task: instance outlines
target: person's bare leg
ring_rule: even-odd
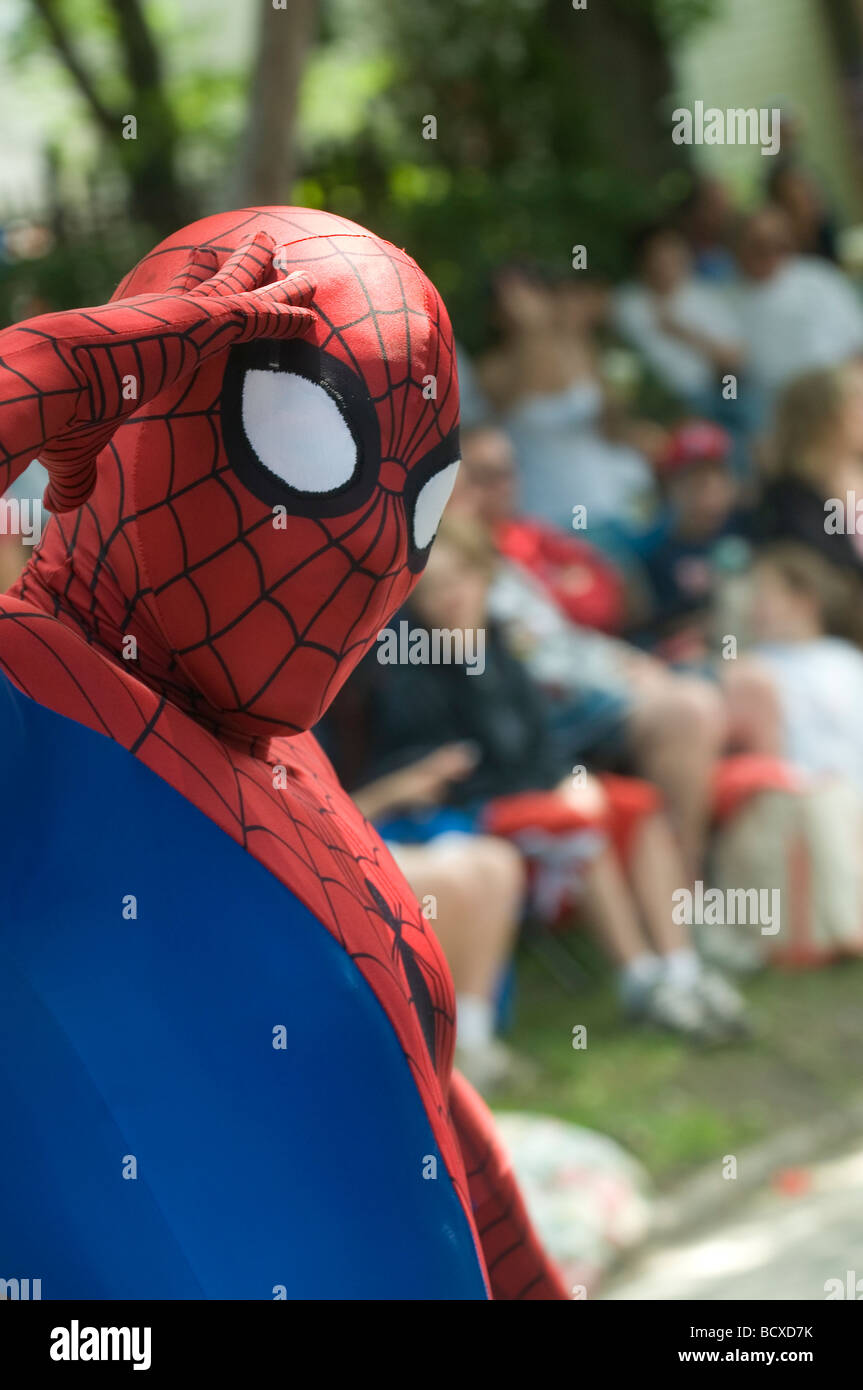
[[[613,850],[609,847],[603,850],[591,864],[587,870],[582,901],[587,914],[602,944],[615,964],[623,968],[651,953],[651,949],[637,914],[630,891]]]
[[[617,991],[625,1011],[630,1017],[650,1020],[674,1031],[692,1036],[700,1033],[703,1026],[703,1013],[697,1001],[678,989],[669,993],[667,963],[676,956],[661,957],[653,951],[642,927],[630,889],[615,853],[610,847],[595,860],[588,874],[584,902],[601,940],[617,966]]]
[[[458,963],[457,995],[490,999],[494,996],[513,950],[524,898],[526,876],[521,854],[514,846],[500,839],[483,836],[466,840],[459,846],[441,846],[440,854],[447,856],[451,871],[458,874],[467,906],[467,921],[460,927],[458,940],[445,922],[439,936],[446,955],[451,949]]]
[[[643,818],[634,837],[628,863],[628,877],[650,939],[657,953],[661,955],[691,947],[691,937],[685,925],[674,923],[672,916],[674,891],[689,887],[677,842],[665,815],[656,814]]]
[[[457,860],[441,855],[434,842],[427,844],[394,847],[394,857],[414,893],[426,918],[442,946],[455,984],[458,989],[464,972],[462,955],[469,932],[470,901],[465,889],[464,875]]]
[[[16,537],[0,536],[0,593],[5,592],[16,581],[33,550],[25,547]]]
[[[672,827],[678,840],[688,883],[697,878],[701,870],[710,813],[714,770],[726,738],[726,721],[723,701],[719,690],[700,678],[670,675],[641,692],[630,722],[633,750],[639,775],[654,783],[662,792]]]
[[[705,969],[695,947],[689,926],[673,921],[674,891],[690,886],[684,881],[684,870],[675,838],[664,815],[660,813],[644,819],[638,828],[631,847],[627,864],[627,876],[667,982],[688,997],[698,995],[714,1026],[731,1035],[748,1030],[745,1003],[737,991],[715,970]]]
[[[595,861],[587,878],[585,901],[604,943],[618,966],[618,993],[627,1012],[634,1018],[647,1020],[697,1041],[721,1031],[738,1031],[742,1017],[742,1001],[724,982],[705,976],[693,947],[671,922],[670,886],[678,874],[679,861],[671,830],[658,815],[647,820],[636,854],[635,880],[644,888],[654,861],[662,867],[662,877],[638,905],[613,850],[608,850]],[[652,950],[640,921],[638,908],[644,906],[656,920],[657,951]],[[704,987],[710,986],[709,999]]]
[[[756,753],[776,757],[782,757],[783,718],[780,700],[772,673],[754,657],[744,657],[735,662],[725,664],[722,674],[722,684],[728,715],[729,745],[737,751]]]
[[[650,954],[650,946],[646,939],[630,889],[613,848],[606,846],[589,864],[584,872],[581,901],[601,942],[616,965],[626,967]],[[562,799],[589,822],[601,825],[607,807],[607,797],[601,781],[590,775],[582,783],[567,779],[556,789]]]
[[[456,1059],[458,1067],[480,1091],[489,1094],[506,1084],[528,1085],[535,1080],[534,1068],[494,1037],[495,995],[513,950],[525,889],[525,872],[522,857],[515,847],[494,837],[443,837],[440,841],[420,849],[398,850],[399,863],[421,903],[431,898],[435,914],[429,917],[450,965],[456,992]]]
[[[515,944],[526,878],[521,857],[516,847],[496,838],[479,836],[446,838],[425,846],[400,847],[397,860],[421,905],[425,902],[430,909],[428,917],[450,966],[457,994],[492,1000]]]

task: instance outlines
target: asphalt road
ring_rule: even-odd
[[[599,1296],[614,1300],[735,1300],[758,1299],[823,1300],[836,1288],[827,1281],[839,1280],[849,1298],[849,1285],[858,1301],[863,1300],[863,1147],[843,1157],[810,1165],[770,1184],[750,1197],[737,1213],[690,1239],[650,1250]]]

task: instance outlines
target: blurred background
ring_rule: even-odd
[[[538,1218],[574,1284],[608,1296],[641,1298],[854,1297],[863,1268],[863,1031],[860,1026],[863,809],[863,544],[856,525],[863,478],[863,0],[477,0],[247,0],[6,0],[0,15],[0,318],[4,324],[60,308],[103,303],[136,258],[183,223],[230,206],[294,203],[341,213],[409,249],[444,294],[459,346],[465,460],[438,549],[408,615],[415,626],[483,626],[491,640],[490,678],[402,691],[403,672],[371,662],[321,732],[337,766],[434,916],[459,992],[460,1063],[497,1107]],[[781,896],[781,930],[672,916],[672,894],[698,885]],[[697,105],[774,116],[779,142],[675,144],[672,112]],[[10,584],[28,557],[28,543],[2,528],[0,582]],[[37,468],[15,485],[19,502],[40,496]],[[398,709],[413,711],[415,729],[399,729]]]
[[[70,304],[102,299],[137,252],[193,217],[236,203],[292,202],[339,211],[408,246],[440,286],[469,348],[483,344],[482,291],[494,265],[527,253],[564,273],[573,241],[589,245],[593,269],[616,275],[626,271],[629,232],[680,203],[691,188],[693,170],[723,179],[736,205],[757,202],[771,163],[755,148],[675,146],[669,139],[670,111],[678,105],[782,106],[843,230],[863,217],[861,151],[863,22],[857,0],[611,0],[579,12],[562,0],[418,0],[409,6],[386,5],[385,0],[288,0],[286,24],[274,23],[270,0],[234,6],[220,0],[180,0],[170,7],[141,0],[6,0],[2,16],[0,216],[4,230],[3,308],[12,311],[15,294],[48,293]],[[137,118],[137,139],[119,138],[126,113]],[[437,117],[437,139],[423,139],[423,117]]]

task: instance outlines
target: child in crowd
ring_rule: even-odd
[[[681,425],[671,433],[658,470],[665,492],[665,507],[659,524],[640,542],[639,550],[646,591],[647,618],[638,637],[641,643],[658,651],[669,660],[699,663],[708,652],[708,628],[719,578],[730,570],[741,568],[749,553],[741,537],[742,519],[735,511],[739,489],[730,466],[731,439],[723,429],[707,421],[696,420]]]
[[[755,751],[781,756],[803,772],[812,776],[837,775],[854,784],[863,799],[863,654],[855,645],[833,633],[842,625],[849,600],[849,578],[814,552],[791,541],[770,546],[759,558],[754,569],[751,621],[756,641],[752,658],[771,678],[775,694],[777,718],[763,720]]]
[[[863,501],[863,364],[857,358],[843,364],[811,370],[793,380],[779,397],[771,446],[771,472],[757,515],[757,531],[762,542],[791,541],[806,547],[832,566],[854,577],[857,595],[847,616],[854,620],[845,624],[845,634],[857,638],[857,613],[863,603],[863,527],[858,520],[857,503]]]

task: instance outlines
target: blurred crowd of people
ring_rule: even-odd
[[[856,876],[863,767],[863,300],[838,261],[834,222],[816,180],[793,154],[776,160],[760,207],[741,216],[717,179],[701,178],[676,213],[633,238],[629,279],[617,285],[588,269],[557,276],[528,261],[502,265],[490,279],[488,349],[473,359],[460,349],[463,461],[428,566],[406,610],[391,621],[416,633],[483,633],[482,662],[383,662],[372,649],[318,730],[346,786],[383,835],[441,938],[457,984],[459,1064],[484,1092],[531,1075],[531,1065],[497,1036],[517,938],[525,924],[540,935],[590,925],[616,972],[623,1015],[704,1043],[746,1036],[751,1022],[733,972],[752,959],[674,913],[675,894],[710,881],[721,827],[760,793],[842,785],[845,869]],[[0,527],[0,588],[12,584],[32,545]],[[42,494],[36,464],[6,500],[8,510]],[[797,963],[830,958],[829,943],[817,952],[797,921]],[[838,950],[858,950],[862,896]]]
[[[491,279],[489,349],[474,360],[460,352],[463,422],[462,466],[425,574],[402,615],[413,632],[484,631],[484,664],[382,664],[373,650],[326,719],[322,735],[340,774],[384,837],[431,917],[451,963],[457,990],[459,1064],[487,1092],[531,1071],[495,1034],[515,941],[525,920],[550,933],[590,924],[616,971],[623,1014],[704,1043],[747,1035],[751,1020],[732,973],[741,961],[673,911],[676,890],[711,881],[711,850],[723,822],[759,793],[839,782],[863,805],[862,629],[863,539],[856,531],[856,495],[863,501],[863,304],[837,261],[833,222],[814,177],[794,160],[776,165],[759,208],[738,216],[720,182],[703,178],[675,214],[633,239],[630,279],[616,286],[586,270],[557,277],[526,261],[502,266]],[[809,950],[797,939],[799,960],[827,959],[837,952]],[[837,949],[859,950],[856,930]]]

